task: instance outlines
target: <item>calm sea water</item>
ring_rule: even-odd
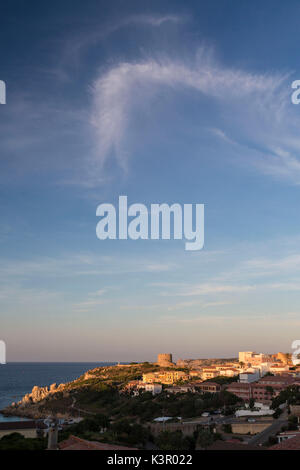
[[[98,363],[9,363],[5,365],[0,365],[0,410],[13,402],[19,401],[25,394],[31,392],[34,385],[43,386],[48,386],[53,383],[59,384],[71,381],[77,378],[88,370],[100,366],[113,365],[117,363],[108,363],[100,362]],[[0,421],[16,420],[15,417],[9,418],[5,418],[0,412]]]

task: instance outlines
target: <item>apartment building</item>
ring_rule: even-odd
[[[252,398],[251,385],[250,383],[245,383],[236,382],[229,384],[226,388],[227,391],[232,393],[247,402],[248,401]]]
[[[189,377],[187,373],[183,371],[173,370],[167,371],[162,371],[147,373],[143,374],[143,382],[148,383],[152,383],[171,384],[175,383],[179,381],[184,381],[188,380]]]
[[[288,375],[286,376],[270,376],[264,377],[259,380],[255,382],[249,383],[233,383],[229,385],[226,389],[230,392],[238,396],[244,400],[248,401],[252,398],[256,401],[264,403],[270,403],[272,399],[276,396],[283,390],[292,385],[300,385],[300,381]]]

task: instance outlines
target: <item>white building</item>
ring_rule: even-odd
[[[250,369],[245,372],[239,374],[239,379],[240,383],[251,383],[259,380],[260,378],[260,371],[257,369]]]
[[[162,392],[162,385],[157,383],[147,383],[145,384],[144,384],[146,393],[147,392],[151,392],[154,395],[158,394]]]
[[[249,405],[245,404],[245,409],[238,410],[235,412],[235,416],[238,417],[242,417],[246,416],[251,417],[258,416],[256,417],[263,416],[269,416],[273,415],[275,411],[271,409],[270,408],[269,406],[258,402],[254,402],[254,408],[252,409],[249,408]]]

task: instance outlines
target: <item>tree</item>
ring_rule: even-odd
[[[197,450],[202,449],[207,449],[214,441],[214,439],[213,434],[206,430],[200,430],[198,434],[196,445],[196,448]]]
[[[288,430],[297,430],[298,428],[298,420],[297,416],[293,415],[290,415],[288,418]]]
[[[46,439],[30,438],[26,438],[20,433],[15,432],[8,435],[3,436],[0,440],[0,451],[3,450],[44,450],[46,447]]]
[[[226,433],[231,434],[232,432],[232,427],[230,423],[226,423],[222,425],[222,429],[224,433]]]
[[[282,410],[279,408],[277,408],[272,416],[273,416],[274,419],[280,418],[278,417],[282,414]]]
[[[136,445],[138,444],[143,445],[149,438],[150,434],[148,429],[139,424],[132,422],[127,419],[122,419],[117,421],[111,425],[110,431],[115,441],[124,443],[132,445]]]
[[[164,431],[160,433],[159,434],[155,439],[155,443],[159,448],[161,450],[185,450],[187,444],[186,440],[183,439],[181,431],[177,431],[173,432],[169,431]]]
[[[94,419],[99,426],[101,428],[105,428],[109,427],[109,420],[108,416],[104,414],[98,413],[98,414],[94,416]]]

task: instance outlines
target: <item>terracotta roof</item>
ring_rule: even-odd
[[[233,389],[232,390],[244,389],[248,389],[250,388],[250,384],[249,383],[237,382],[233,382],[227,386],[227,390]]]
[[[136,448],[114,445],[93,441],[88,441],[75,436],[71,435],[68,439],[59,443],[58,446],[60,450],[137,450]]]
[[[280,443],[270,447],[269,449],[272,450],[300,450],[300,435],[297,435],[297,436],[287,439]]]

